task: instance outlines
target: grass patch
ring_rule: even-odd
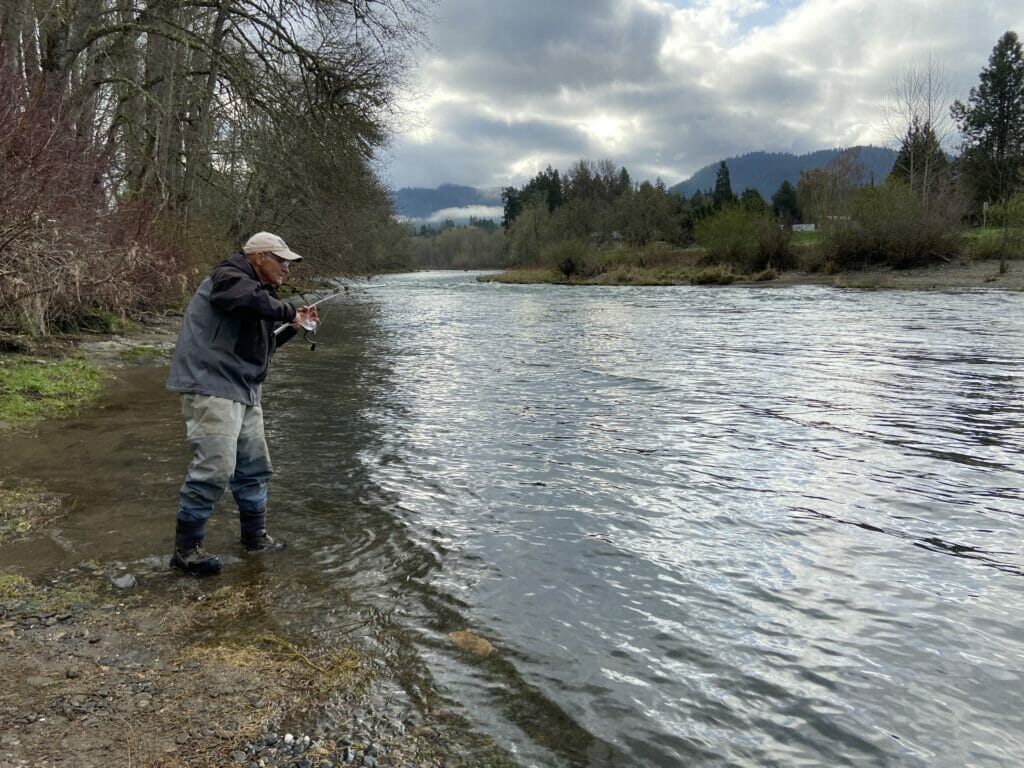
[[[47,492],[36,486],[30,485],[15,487],[6,487],[0,483],[0,545],[26,536],[43,525],[50,523],[60,515],[61,496]]]
[[[792,234],[791,244],[795,246],[809,246],[819,243],[821,238],[820,232],[816,231],[793,231]]]
[[[690,279],[694,285],[727,285],[733,283],[738,277],[730,268],[720,265],[704,268],[693,274]]]
[[[901,284],[886,276],[870,277],[858,277],[854,276],[846,278],[836,278],[834,282],[834,288],[867,291],[873,291],[886,290],[891,291],[939,290],[944,286],[936,285],[916,286]]]
[[[15,356],[2,356],[0,360],[0,422],[21,423],[68,413],[94,400],[101,390],[102,372],[78,357],[56,360],[26,359]]]
[[[98,594],[90,588],[79,584],[54,583],[41,588],[19,574],[0,574],[0,601],[8,609],[12,609],[23,614],[38,612],[52,613],[68,611],[74,607],[92,604],[98,600]]]
[[[676,265],[646,267],[624,264],[617,264],[595,275],[586,277],[574,276],[567,278],[557,271],[540,268],[513,270],[497,274],[481,276],[476,279],[481,282],[495,282],[513,284],[551,284],[588,286],[603,285],[666,286],[690,284],[727,284],[742,278],[726,266],[699,267]]]
[[[323,697],[340,692],[354,692],[363,688],[373,675],[372,666],[365,655],[350,647],[315,651],[302,649],[294,643],[273,633],[265,633],[257,637],[190,647],[180,659],[222,664],[263,676],[268,674],[277,681],[288,680],[288,687]]]
[[[97,602],[99,598],[98,592],[88,587],[79,585],[65,585],[57,584],[46,588],[35,596],[34,604],[41,610],[59,612],[67,611],[75,606],[90,605]]]
[[[34,588],[30,582],[22,576],[15,574],[0,574],[0,601],[14,601],[29,598],[34,592]]]
[[[476,278],[477,282],[495,282],[509,284],[566,283],[563,275],[552,269],[540,268],[525,268],[523,269],[516,269],[494,274],[481,275]]]
[[[1006,259],[1017,259],[1024,258],[1024,229],[1016,228],[987,227],[971,229],[963,233],[961,241],[963,252],[972,259],[979,261],[1001,260],[1005,264]]]

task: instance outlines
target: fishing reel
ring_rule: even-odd
[[[309,321],[302,324],[303,329],[303,341],[310,343],[310,351],[313,352],[316,350],[317,342],[310,337],[315,335],[319,325],[314,321]]]

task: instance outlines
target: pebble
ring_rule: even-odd
[[[123,576],[111,579],[112,583],[119,589],[126,590],[134,588],[137,584],[135,576],[131,574],[125,574]]]
[[[452,750],[449,755],[458,755],[462,750],[458,740],[451,742],[446,728],[425,725],[419,712],[411,706],[397,706],[392,697],[360,700],[311,726],[308,732],[282,733],[280,721],[267,723],[264,730],[251,740],[239,740],[228,754],[240,768],[346,768],[358,766],[365,768],[416,768],[422,764],[414,756],[426,737],[433,749]],[[425,768],[438,768],[446,763],[440,754],[437,759],[424,764]]]

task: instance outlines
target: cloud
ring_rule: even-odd
[[[497,222],[502,219],[504,212],[503,208],[499,206],[471,205],[462,207],[446,208],[435,211],[425,217],[411,217],[403,220],[415,225],[440,225],[449,219],[457,224],[466,224],[471,218],[483,220],[487,219]]]
[[[440,0],[434,50],[423,61],[418,97],[409,97],[405,107],[418,117],[413,128],[398,137],[388,170],[393,186],[432,186],[445,182],[491,187],[522,183],[547,165],[564,170],[577,158],[610,158],[638,179],[660,176],[671,185],[721,157],[757,150],[804,152],[827,147],[891,141],[881,115],[893,81],[910,65],[922,65],[929,56],[946,67],[955,96],[965,99],[999,36],[1009,28],[1024,32],[1024,4],[959,0],[705,0],[522,0],[518,3]]]

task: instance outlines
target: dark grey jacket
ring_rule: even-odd
[[[217,396],[252,406],[259,403],[263,383],[274,349],[294,336],[295,330],[288,328],[276,337],[272,334],[276,322],[287,323],[295,317],[296,308],[292,303],[279,299],[273,287],[261,284],[253,268],[240,252],[217,264],[199,286],[184,315],[167,382],[167,388],[173,391]]]

